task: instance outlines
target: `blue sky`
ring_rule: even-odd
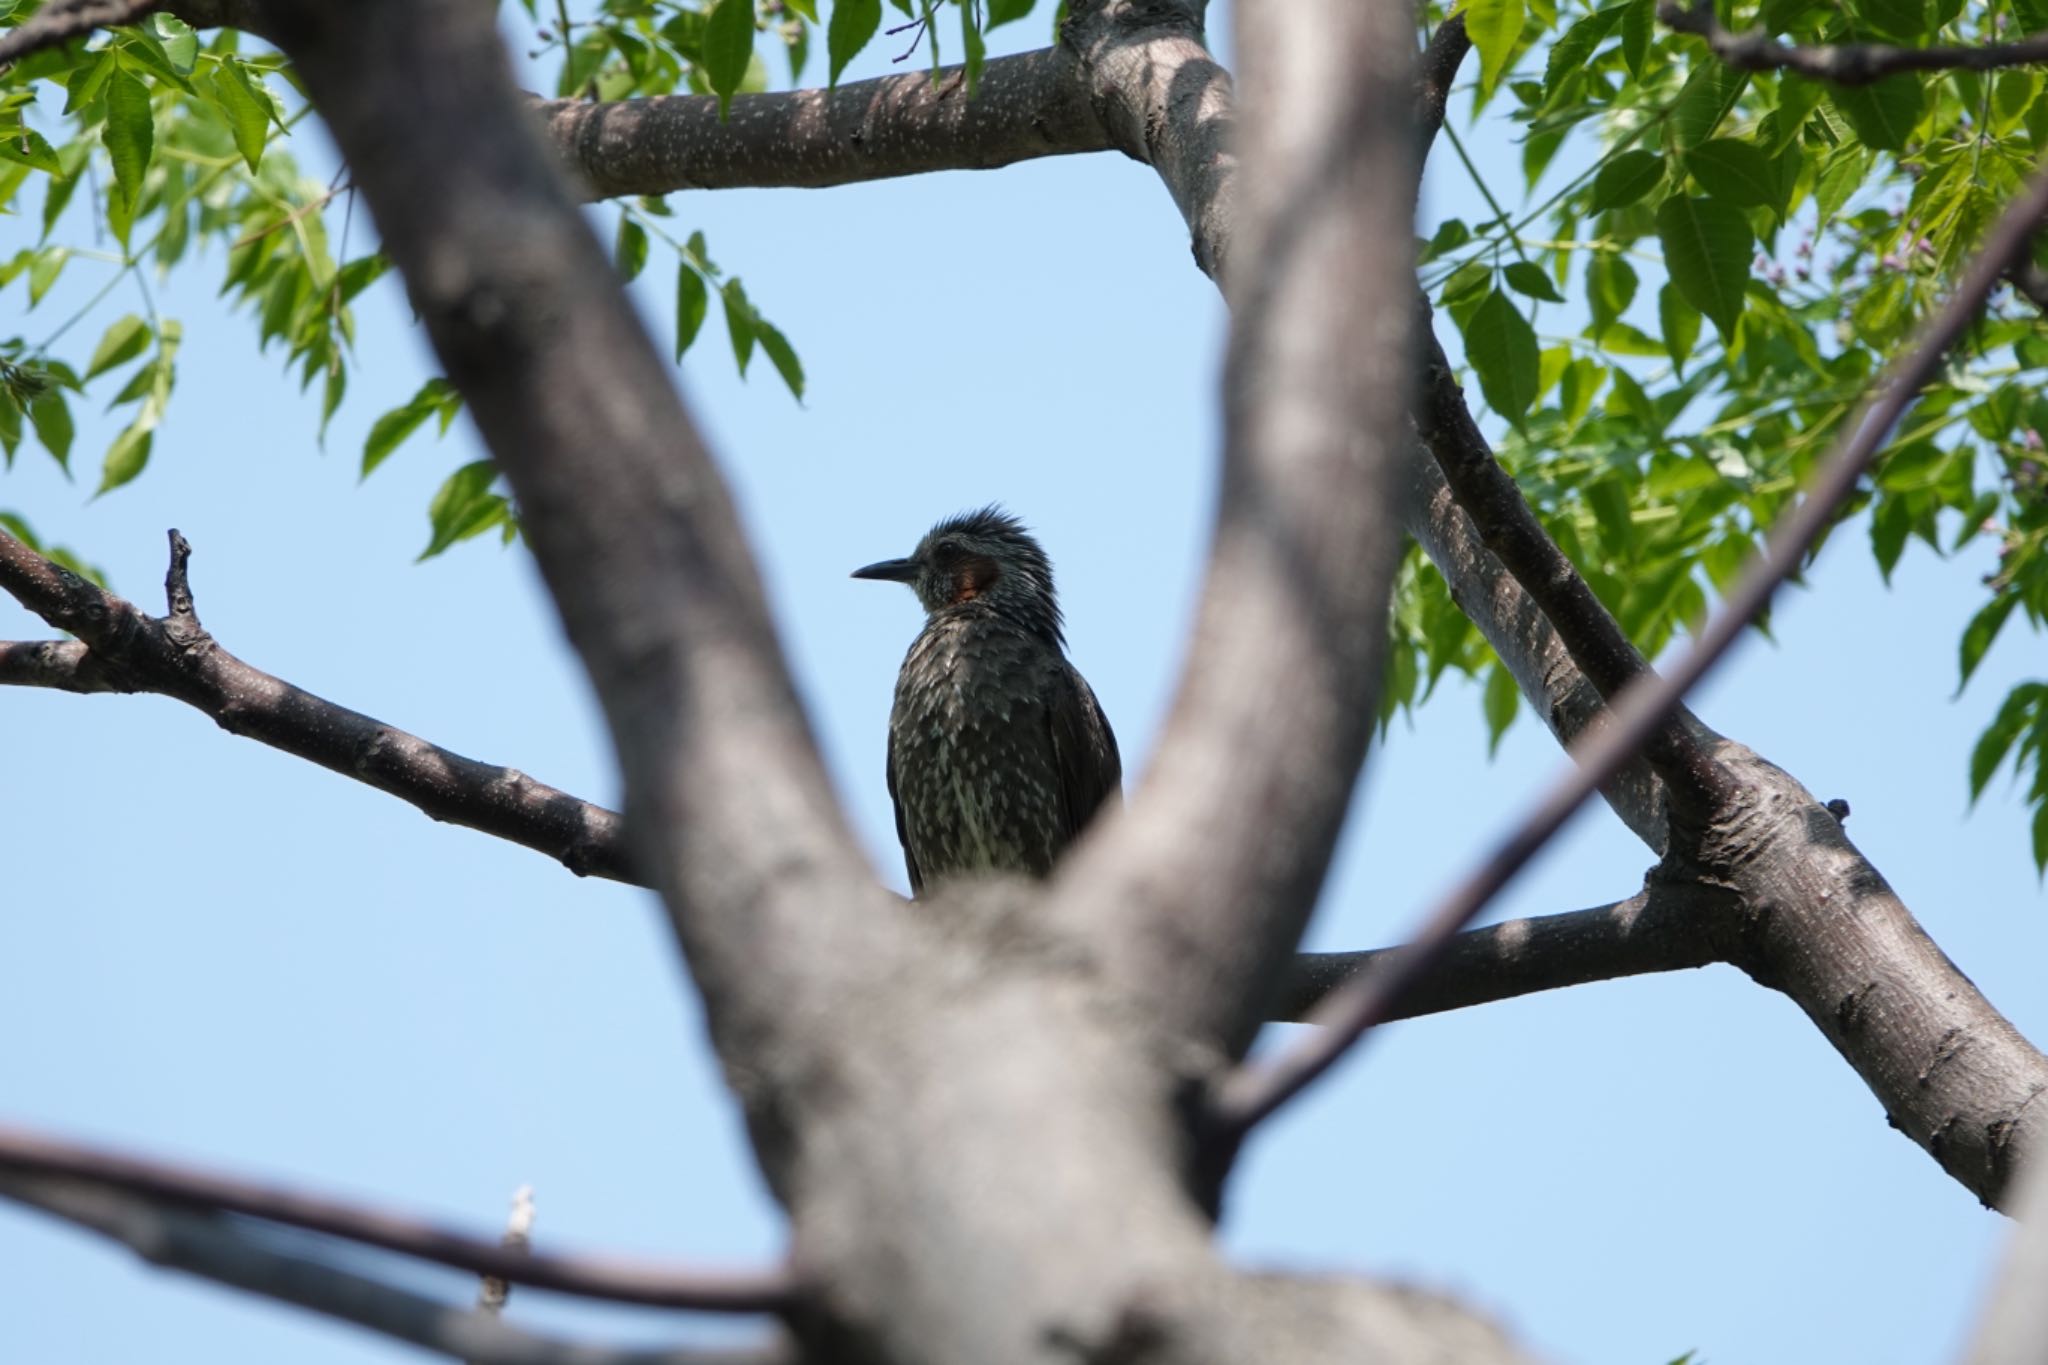
[[[0,694],[7,884],[0,947],[0,1116],[496,1228],[514,1185],[535,1185],[541,1245],[748,1261],[774,1255],[782,1235],[704,1047],[698,1012],[651,896],[573,877],[532,853],[428,821],[393,799],[226,733],[168,699]],[[737,380],[715,319],[683,367],[682,383],[734,484],[828,763],[885,879],[902,884],[880,764],[892,678],[919,619],[908,593],[845,575],[908,548],[938,516],[999,498],[1038,528],[1060,572],[1073,656],[1098,691],[1135,773],[1148,755],[1178,667],[1212,497],[1222,313],[1170,201],[1147,168],[1111,154],[841,190],[678,195],[670,202],[802,352],[812,389],[797,406],[762,363]],[[1232,1193],[1225,1240],[1246,1262],[1390,1274],[1466,1296],[1554,1359],[1652,1365],[1692,1348],[1716,1362],[1924,1362],[1953,1354],[2006,1228],[1885,1123],[1880,1106],[1793,1006],[1725,968],[1578,989],[1394,1027],[1259,1138]],[[158,288],[158,307],[187,324],[178,395],[141,481],[91,504],[93,462],[116,426],[82,419],[79,483],[30,450],[0,482],[0,502],[108,568],[120,589],[155,604],[168,525],[190,536],[200,616],[227,649],[314,692],[600,801],[614,798],[613,763],[587,690],[525,558],[479,543],[416,567],[432,488],[478,451],[468,427],[411,442],[360,486],[356,461],[368,423],[434,371],[394,285],[362,300],[357,381],[322,453],[313,409],[214,300],[217,259]],[[1697,701],[1706,719],[1855,809],[1848,829],[1951,955],[2030,1037],[2048,1037],[2039,969],[2048,941],[2020,807],[2000,783],[1966,812],[1967,745],[2039,644],[2014,628],[1954,702],[1954,638],[1980,598],[1984,558],[1909,551],[1888,593],[1852,529],[1777,610],[1777,645],[1750,638]],[[1490,763],[1474,691],[1450,683],[1376,752],[1312,935],[1318,948],[1387,943],[1502,829],[1562,758],[1525,713]],[[144,1269],[80,1235],[0,1205],[0,1357],[25,1361],[385,1361],[405,1349],[294,1312]],[[1602,809],[1586,812],[1503,901],[1502,914],[1544,914],[1628,896],[1653,858]],[[517,1294],[515,1314],[630,1340],[700,1339],[729,1326]],[[39,337],[102,280],[81,264],[32,315],[19,282],[0,295],[0,330]],[[670,274],[658,249],[640,298],[665,345]],[[1450,161],[1432,168],[1431,209],[1455,212],[1470,194]],[[1481,128],[1474,153],[1514,184],[1514,149]],[[462,1277],[378,1262],[391,1274],[466,1299]],[[12,604],[0,604],[0,637],[47,633]],[[1014,47],[1043,41],[1042,15],[998,34]],[[0,219],[0,254],[35,229]]]

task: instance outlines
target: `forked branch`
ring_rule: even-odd
[[[1993,227],[1945,304],[1925,325],[1815,473],[1802,500],[1773,528],[1762,556],[1749,565],[1693,645],[1665,676],[1646,675],[1616,700],[1609,720],[1573,749],[1576,761],[1483,863],[1443,898],[1395,963],[1339,990],[1311,1018],[1325,1028],[1259,1065],[1241,1067],[1219,1090],[1214,1108],[1219,1141],[1228,1144],[1318,1078],[1371,1028],[1391,1017],[1398,1002],[1449,950],[1457,935],[1584,801],[1637,751],[1769,601],[1778,586],[1804,563],[1809,548],[1833,521],[1906,408],[1938,371],[1948,351],[1975,321],[1992,292],[2048,214],[2048,169],[2040,170]]]
[[[52,626],[80,637],[73,641],[0,642],[0,684],[32,685],[78,692],[147,692],[171,697],[201,710],[229,732],[246,736],[401,798],[436,820],[462,825],[541,851],[577,873],[633,882],[617,815],[510,769],[469,759],[370,717],[314,695],[242,661],[221,647],[198,623],[185,572],[189,546],[172,530],[172,565],[167,581],[168,615],[159,618],[44,558],[0,528],[0,587]]]

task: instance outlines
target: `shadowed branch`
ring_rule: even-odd
[[[1983,71],[2048,62],[2048,31],[2012,43],[1911,48],[1880,44],[1796,46],[1779,42],[1763,29],[1731,33],[1719,23],[1711,3],[1681,3],[1677,0],[1659,0],[1658,19],[1674,30],[1703,38],[1717,59],[1732,68],[1745,71],[1786,70],[1803,76],[1845,86],[1866,85],[1901,72],[1959,70]]]
[[[124,1245],[145,1261],[283,1302],[476,1365],[788,1365],[797,1358],[781,1343],[731,1349],[619,1348],[548,1337],[509,1326],[492,1315],[457,1308],[299,1252],[265,1244],[256,1230],[211,1211],[178,1205],[104,1184],[0,1171],[0,1196]]]
[[[78,1144],[17,1127],[0,1126],[0,1175],[51,1178],[123,1192],[213,1213],[232,1213],[307,1230],[540,1289],[612,1301],[715,1313],[764,1313],[786,1310],[794,1300],[795,1288],[784,1270],[723,1271],[622,1259],[535,1254],[450,1230],[417,1218],[179,1165]]]

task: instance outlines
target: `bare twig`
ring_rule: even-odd
[[[1910,48],[1879,44],[1797,46],[1781,43],[1762,30],[1733,33],[1720,25],[1710,2],[1682,3],[1678,0],[1659,0],[1658,18],[1673,30],[1701,36],[1718,59],[1734,69],[1749,71],[1780,69],[1839,85],[1865,85],[1901,72],[1952,70],[1983,71],[2048,62],[2048,32],[2035,34],[2014,43]]]
[[[126,1190],[50,1177],[0,1173],[0,1197],[37,1209],[126,1246],[146,1261],[297,1306],[477,1365],[788,1365],[794,1358],[781,1343],[731,1350],[621,1348],[561,1340],[513,1328],[491,1316],[463,1310],[297,1252],[264,1244],[254,1229],[238,1225],[219,1214],[170,1205]]]
[[[536,1212],[531,1185],[520,1185],[514,1193],[511,1209],[501,1243],[507,1250],[524,1253],[531,1249],[531,1234]],[[510,1284],[501,1276],[487,1275],[482,1278],[479,1290],[478,1307],[480,1311],[495,1314],[501,1312],[509,1298]]]
[[[1948,350],[1974,322],[1990,294],[2048,212],[2048,172],[2039,172],[1998,221],[1950,296],[1818,470],[1803,500],[1773,529],[1764,554],[1746,570],[1695,643],[1666,676],[1646,675],[1615,701],[1610,718],[1573,749],[1577,764],[1540,798],[1527,816],[1476,870],[1443,898],[1395,963],[1341,989],[1315,1012],[1313,1021],[1326,1026],[1259,1065],[1239,1067],[1217,1091],[1214,1113],[1219,1140],[1227,1145],[1315,1080],[1391,1010],[1449,948],[1459,930],[1477,914],[1599,785],[1635,753],[1769,600],[1779,583],[1799,567],[1815,538],[1830,524],[1907,406],[1938,370]]]
[[[0,1172],[77,1181],[207,1210],[240,1214],[313,1231],[536,1288],[620,1302],[719,1313],[775,1313],[791,1305],[795,1290],[782,1270],[728,1271],[610,1258],[537,1255],[446,1229],[405,1214],[384,1211],[71,1142],[11,1126],[0,1126]]]
[[[462,825],[544,852],[578,874],[635,882],[616,814],[509,769],[469,759],[264,673],[227,652],[199,625],[185,574],[191,546],[173,530],[171,571],[165,580],[170,614],[162,619],[56,565],[0,529],[0,586],[54,627],[77,634],[79,642],[0,642],[0,682],[87,692],[150,692],[175,698],[207,714],[221,726],[402,798],[435,819]]]

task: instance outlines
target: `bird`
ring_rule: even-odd
[[[1090,686],[1065,656],[1064,626],[1047,554],[1016,517],[992,504],[936,523],[909,557],[865,565],[851,576],[909,585],[928,615],[898,674],[888,732],[886,776],[914,899],[943,879],[966,874],[1016,873],[1042,879],[1102,806],[1121,803],[1121,762],[1113,731]]]

